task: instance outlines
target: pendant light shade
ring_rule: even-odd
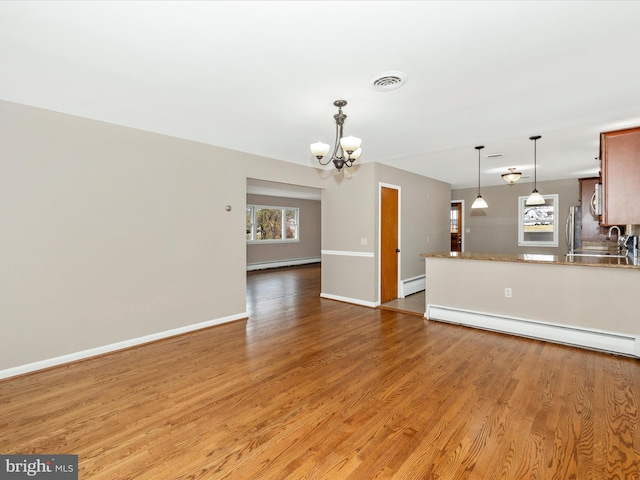
[[[480,150],[484,148],[484,146],[477,146],[473,148],[478,149],[478,195],[471,207],[473,209],[480,209],[489,208],[486,202],[481,195],[480,190]]]
[[[541,194],[536,190],[534,190],[527,199],[525,203],[528,206],[544,205],[545,201]]]
[[[534,141],[534,190],[527,199],[525,203],[527,206],[544,205],[545,201],[541,194],[538,192],[537,187],[537,140],[541,138],[541,135],[533,136],[528,138]]]
[[[360,147],[361,143],[361,139],[357,137],[351,136],[347,136],[340,139],[340,145],[344,152],[347,152],[350,156],[354,152]]]
[[[474,209],[483,209],[488,208],[488,205],[484,199],[481,195],[478,195],[474,202],[473,203],[471,208]]]
[[[320,159],[326,155],[329,151],[330,149],[330,145],[322,142],[317,142],[310,145],[310,149],[313,155]]]

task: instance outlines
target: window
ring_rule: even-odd
[[[246,212],[246,240],[249,242],[272,243],[294,241],[298,241],[299,237],[299,209],[288,207],[276,207],[253,205],[247,205]]]
[[[545,200],[545,205],[527,206],[525,202],[528,197],[524,196],[519,197],[518,246],[525,246],[558,247],[558,228],[559,196],[556,194],[552,195],[542,195]]]

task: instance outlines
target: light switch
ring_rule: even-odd
[[[366,237],[362,237],[360,240],[360,244],[363,246],[366,246],[368,243],[368,241]]]

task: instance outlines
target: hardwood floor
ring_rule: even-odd
[[[0,382],[0,453],[67,453],[79,455],[79,477],[84,480],[169,479],[466,479],[640,479],[640,364],[639,360],[423,320],[417,316],[320,299],[319,266],[248,273],[248,320],[222,325],[120,352]]]

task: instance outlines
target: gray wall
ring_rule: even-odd
[[[533,188],[533,183],[517,183],[511,186],[507,185],[485,187],[481,188],[481,194],[488,204],[488,209],[472,210],[471,206],[478,193],[477,188],[451,190],[451,200],[465,200],[465,206],[463,230],[464,234],[464,250],[468,252],[487,253],[535,253],[555,255],[564,255],[567,251],[565,236],[565,224],[568,214],[568,206],[579,205],[579,181],[574,179],[537,182],[538,189],[542,195],[553,194],[558,194],[560,211],[559,222],[559,247],[518,247],[518,196],[529,196]],[[467,234],[466,229],[471,229]]]
[[[244,205],[245,179],[229,173],[231,163],[222,158],[240,156],[204,145],[56,113],[3,103],[0,147],[3,166],[1,200],[3,271],[0,283],[3,324],[10,325],[3,331],[0,365],[6,367],[73,352],[244,312],[244,233],[232,227],[244,210],[224,211],[225,204]]]
[[[290,260],[320,258],[321,240],[321,201],[251,194],[247,194],[247,204],[251,204],[267,206],[279,206],[299,208],[299,242],[261,244],[247,243],[247,264],[251,265]]]

